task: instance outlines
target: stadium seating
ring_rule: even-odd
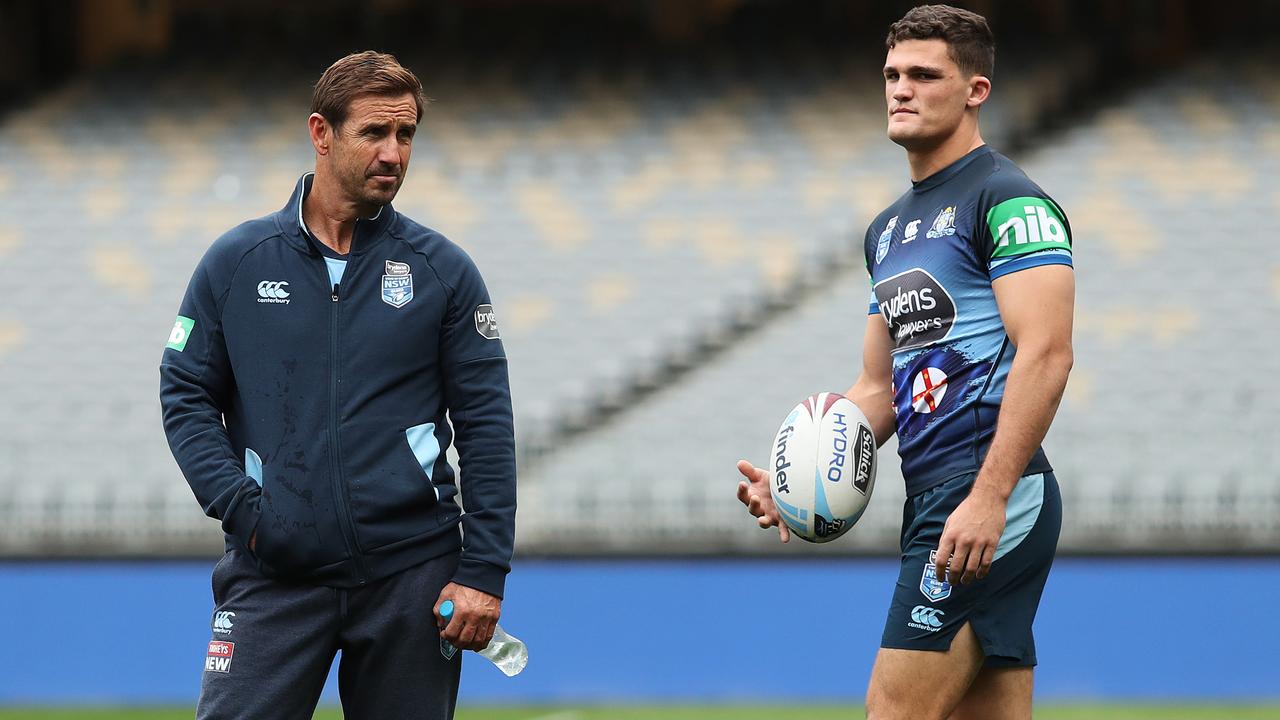
[[[448,66],[425,77],[432,98],[398,209],[450,236],[475,257],[492,289],[511,365],[523,470],[520,543],[528,550],[713,551],[772,548],[731,503],[734,458],[760,456],[785,408],[810,391],[846,388],[856,370],[866,284],[858,262],[861,228],[906,185],[901,152],[883,139],[879,82],[857,64],[820,57],[794,61],[788,72],[751,66],[627,65],[608,77],[590,68],[533,66],[518,73]],[[0,213],[16,220],[0,229],[0,285],[13,299],[0,313],[0,551],[135,554],[203,552],[219,546],[215,524],[201,517],[164,446],[155,394],[159,352],[192,268],[211,240],[234,223],[278,208],[311,158],[303,127],[310,75],[295,67],[273,65],[240,82],[235,75],[188,68],[121,68],[75,82],[0,123]],[[1274,391],[1250,385],[1269,368],[1264,309],[1280,300],[1280,270],[1255,258],[1253,234],[1277,208],[1261,179],[1276,175],[1275,115],[1225,116],[1212,110],[1222,98],[1262,104],[1197,67],[1018,158],[1068,208],[1079,240],[1080,308],[1075,378],[1049,444],[1071,506],[1064,546],[1154,549],[1223,531],[1243,548],[1275,541],[1274,449],[1219,422],[1195,427],[1194,417],[1235,418],[1241,428],[1267,427],[1277,419]],[[1013,73],[984,119],[993,142],[1023,136],[1065,99],[1032,68]],[[879,553],[895,543],[901,485],[888,454],[865,526],[842,549]],[[820,358],[782,357],[775,349],[807,336],[832,350]]]
[[[1223,67],[1209,60],[1018,156],[1027,172],[1067,207],[1077,243],[1078,305],[1073,378],[1046,447],[1061,479],[1066,509],[1062,548],[1094,552],[1263,551],[1279,546],[1275,433],[1280,395],[1262,379],[1275,374],[1274,314],[1280,307],[1280,264],[1256,234],[1280,208],[1280,199],[1260,179],[1276,176],[1280,159],[1274,105],[1280,86],[1255,68],[1262,94],[1222,80]],[[633,526],[658,515],[672,519],[649,543],[677,551],[763,550],[777,543],[753,527],[736,505],[723,503],[737,479],[731,465],[739,457],[765,459],[773,430],[790,405],[811,392],[846,388],[857,372],[866,272],[856,267],[830,280],[831,291],[811,293],[803,304],[672,389],[656,394],[631,412],[552,455],[523,485],[521,504],[551,516],[545,524],[525,523],[526,541],[558,548],[625,545]],[[840,541],[842,552],[887,551],[895,546],[903,496],[892,447],[885,446],[875,499],[855,532]],[[825,351],[784,354],[780,348],[807,346]]]

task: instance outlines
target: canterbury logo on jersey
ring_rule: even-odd
[[[277,303],[288,304],[290,295],[287,289],[289,283],[285,281],[270,281],[264,280],[258,284],[257,288],[258,300],[259,303]]]
[[[908,623],[908,626],[926,630],[933,632],[942,627],[943,623],[939,617],[945,614],[942,610],[925,606],[917,605],[912,609],[911,614],[912,622]]]

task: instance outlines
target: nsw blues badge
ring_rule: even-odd
[[[937,577],[935,567],[937,551],[931,549],[928,563],[925,565],[920,585],[920,590],[931,603],[943,600],[950,596],[952,588],[950,583],[944,579],[940,581]]]
[[[396,308],[401,308],[412,300],[414,295],[412,276],[409,264],[387,260],[385,264],[385,273],[382,277],[381,296],[382,300],[389,305]]]
[[[883,261],[887,254],[898,217],[894,216],[889,221],[885,229],[879,237],[876,251],[875,260],[877,264]]]

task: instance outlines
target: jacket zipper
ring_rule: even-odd
[[[345,480],[342,475],[339,436],[338,388],[339,382],[339,361],[338,354],[340,285],[335,283],[332,288],[331,301],[330,361],[329,430],[331,474],[333,485],[334,501],[342,506],[339,518],[345,545],[355,564],[358,583],[363,586],[367,581],[367,574],[355,532]]]

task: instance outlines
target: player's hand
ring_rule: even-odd
[[[483,650],[491,640],[501,612],[501,599],[478,590],[451,582],[442,589],[433,609],[438,625],[441,630],[440,636],[459,649]],[[450,621],[446,626],[438,608],[447,600],[453,600],[454,611]]]
[[[995,492],[975,488],[969,495],[952,513],[946,521],[936,556],[936,577],[956,582],[955,574],[959,574],[959,583],[966,584],[985,578],[990,570],[999,541],[1005,525],[1006,501]],[[952,569],[949,578],[948,563]]]
[[[739,482],[736,496],[747,508],[751,515],[756,516],[760,528],[778,527],[781,541],[786,544],[790,538],[789,530],[781,520],[770,492],[770,474],[766,469],[753,466],[749,461],[741,460],[737,462],[737,469],[747,479]]]

